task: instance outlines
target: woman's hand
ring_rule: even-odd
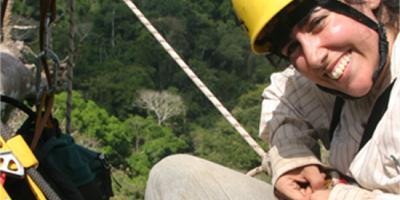
[[[312,193],[318,190],[323,189],[324,185],[324,181],[326,176],[325,173],[321,173],[317,165],[309,165],[307,166],[301,167],[290,171],[279,177],[275,185],[275,186],[278,191],[278,198],[283,199],[306,200],[311,199]],[[319,197],[317,194],[315,198]]]

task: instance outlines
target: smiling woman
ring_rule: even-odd
[[[268,52],[287,59],[304,75],[322,87],[335,93],[357,97],[366,95],[370,90],[373,82],[378,77],[373,73],[378,74],[385,64],[387,52],[385,31],[381,23],[376,20],[383,18],[387,28],[397,27],[397,19],[389,23],[387,19],[393,19],[394,13],[383,15],[375,16],[376,10],[391,10],[380,4],[372,1],[362,3],[358,1],[351,1],[349,5],[335,1],[289,1],[290,3],[275,16],[257,33],[258,27],[250,28],[249,34],[251,38],[255,38],[252,44],[254,51],[258,53]],[[247,15],[238,11],[239,17],[246,19]],[[360,74],[358,67],[349,66],[365,66]],[[252,22],[248,22],[250,27]],[[393,34],[390,30],[388,34]]]
[[[235,0],[234,4],[237,14],[248,28],[250,38],[256,38],[252,44],[254,52],[274,54],[288,60],[294,66],[272,76],[271,84],[264,92],[263,106],[260,127],[260,136],[269,139],[273,173],[273,183],[278,194],[295,199],[319,198],[346,199],[400,198],[400,168],[396,160],[400,158],[400,136],[396,133],[400,132],[400,125],[395,121],[399,116],[400,108],[399,83],[394,82],[400,74],[398,24],[399,0],[385,1],[376,0],[356,1],[279,1],[285,5],[271,18],[255,17],[251,18],[244,11],[245,4],[240,0]],[[338,184],[331,189],[323,189],[323,185],[327,170],[319,160],[317,147],[319,138],[330,150],[330,169],[336,170],[345,177],[352,180],[355,184],[349,185]],[[250,21],[255,19],[263,22],[260,30],[250,27]],[[289,22],[281,16],[300,16]],[[346,102],[340,106],[335,106],[335,95],[338,102]],[[252,0],[249,4],[258,4],[258,0]],[[304,188],[300,187],[303,182],[309,184]],[[288,30],[286,36],[282,30]]]
[[[328,199],[332,200],[377,199],[400,199],[400,122],[400,82],[395,80],[400,76],[399,0],[343,0],[233,0],[232,3],[240,22],[248,33],[252,50],[258,54],[266,54],[268,58],[281,58],[293,64],[283,71],[273,74],[271,78],[271,85],[264,89],[260,125],[260,136],[269,142],[274,194],[280,199]],[[146,195],[150,199],[273,199],[270,192],[271,186],[233,172],[221,167],[216,167],[192,157],[176,156],[166,159],[155,166],[150,174]],[[319,139],[330,151],[329,164],[323,164],[319,158]],[[177,165],[184,166],[184,169],[177,169]]]

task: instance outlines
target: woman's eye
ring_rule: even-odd
[[[318,30],[323,23],[323,22],[326,17],[327,16],[318,16],[320,17],[316,17],[312,19],[311,20],[309,24],[309,31],[311,32],[317,30]]]
[[[296,50],[299,46],[299,42],[298,41],[294,41],[289,44],[288,45],[286,49],[286,55],[287,57],[291,57],[291,56]]]

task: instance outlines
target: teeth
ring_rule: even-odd
[[[348,54],[342,58],[337,65],[336,65],[331,73],[329,73],[329,77],[335,80],[339,78],[343,73],[345,69],[345,68],[349,62],[351,58],[350,54]]]

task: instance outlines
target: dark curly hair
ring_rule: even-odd
[[[399,14],[400,6],[399,8],[400,2],[399,0],[382,0],[382,6],[376,10],[376,16],[382,17],[384,12],[387,12],[388,18],[385,23],[385,25],[393,27],[395,30],[399,31],[400,27],[399,26]],[[384,20],[379,18],[378,18],[380,20]]]
[[[399,26],[399,19],[400,1],[398,0],[381,0],[381,4],[374,12],[374,13],[378,20],[386,26],[393,28],[399,32],[400,27]],[[357,3],[361,4],[365,3],[365,0],[348,0],[348,2],[353,3]]]

